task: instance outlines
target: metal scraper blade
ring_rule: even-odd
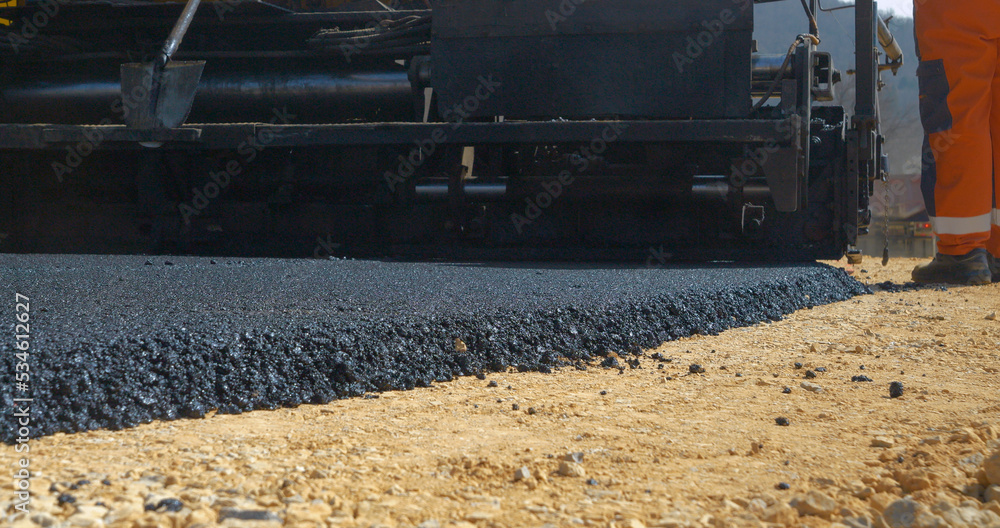
[[[123,117],[127,126],[131,128],[149,129],[156,128],[175,128],[185,121],[192,107],[196,91],[205,65],[205,61],[169,61],[159,74],[158,82],[154,83],[157,73],[154,63],[127,63],[121,65],[121,85],[124,113]]]

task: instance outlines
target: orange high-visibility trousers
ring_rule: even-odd
[[[938,252],[949,255],[963,255],[976,248],[986,248],[995,256],[1000,256],[1000,214],[997,209],[1000,178],[1000,128],[1000,2],[993,0],[914,0],[915,32],[919,65],[917,71],[920,95],[920,116],[925,134],[923,146],[921,185],[928,213],[938,240]]]

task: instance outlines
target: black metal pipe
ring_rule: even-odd
[[[617,183],[611,187],[604,185],[585,185],[585,189],[581,189],[582,195],[591,197],[606,196],[658,198],[682,195],[683,191],[678,187],[665,187],[653,188],[646,186],[637,188]],[[690,188],[691,197],[699,199],[725,201],[733,190],[726,176],[696,176]],[[512,198],[505,183],[472,183],[466,182],[463,187],[462,197],[470,201],[485,202],[501,201]],[[449,197],[449,185],[443,181],[430,183],[418,183],[413,190],[415,198],[422,201],[446,201]],[[746,184],[742,189],[742,197],[749,199],[762,199],[771,197],[770,188],[765,184],[756,182]]]
[[[727,201],[735,189],[730,185],[728,176],[707,176],[699,175],[694,177],[691,189],[691,196],[698,199],[720,201]],[[770,188],[763,182],[748,183],[741,188],[742,197],[748,199],[763,199],[771,197]]]
[[[751,61],[752,81],[764,81],[771,82],[781,72],[781,68],[785,58],[785,54],[753,54]],[[785,71],[784,78],[794,78],[794,71],[790,68]]]
[[[856,95],[855,114],[857,119],[866,120],[874,120],[876,116],[875,109],[878,76],[877,69],[877,51],[875,45],[877,3],[870,0],[856,0],[855,5],[855,17],[856,72],[855,78],[856,86]]]
[[[341,123],[355,121],[414,121],[411,85],[404,70],[334,71],[321,65],[286,61],[279,63],[257,61],[253,64],[236,61],[210,61],[200,82],[188,123],[269,122],[284,124],[278,114],[286,116],[296,124]],[[127,94],[123,101],[118,74],[118,64],[82,64],[66,69],[40,71],[8,71],[0,77],[0,122],[13,123],[95,124],[122,123],[123,110],[132,100]]]
[[[474,201],[498,201],[502,200],[506,197],[507,189],[507,185],[503,183],[470,183],[466,182],[463,186],[462,195],[466,199]],[[449,198],[449,184],[441,182],[439,183],[420,183],[415,186],[415,196],[419,199],[429,201],[447,201]]]
[[[819,0],[810,0],[810,10],[813,18],[812,22],[815,22],[819,15]],[[818,28],[817,24],[816,30],[813,34],[818,37],[819,35]]]

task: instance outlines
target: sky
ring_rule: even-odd
[[[897,16],[906,17],[912,17],[912,12],[913,0],[877,0],[879,9],[881,11],[894,11]]]

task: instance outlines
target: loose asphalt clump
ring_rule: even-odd
[[[856,376],[852,376],[851,381],[854,382],[872,382],[873,380],[869,377],[865,375],[854,375]]]
[[[553,367],[583,365],[609,356],[633,357],[664,342],[696,333],[717,334],[725,329],[776,320],[805,306],[844,300],[870,291],[839,269],[819,264],[753,267],[710,265],[657,269],[625,266],[415,263],[339,260],[243,259],[209,264],[207,259],[176,257],[170,266],[146,266],[144,257],[92,256],[0,255],[0,290],[20,293],[30,299],[31,332],[30,385],[17,387],[13,341],[0,340],[0,404],[12,410],[15,398],[32,397],[30,437],[99,429],[120,429],[156,420],[201,417],[214,408],[223,414],[317,403],[389,390],[407,390],[464,376],[504,371],[510,367],[548,373]],[[18,430],[8,412],[1,440],[16,443]]]
[[[924,284],[912,282],[908,282],[900,284],[889,281],[873,284],[872,288],[878,291],[883,291],[891,293],[895,293],[911,291],[916,291],[929,289],[937,291],[947,291],[947,287],[941,284]]]
[[[166,512],[180,512],[183,508],[183,504],[180,500],[173,498],[165,498],[154,504],[150,503],[145,506],[145,510],[149,511]]]
[[[898,381],[894,381],[890,383],[889,389],[890,397],[893,398],[897,398],[902,396],[904,391],[903,383]]]

